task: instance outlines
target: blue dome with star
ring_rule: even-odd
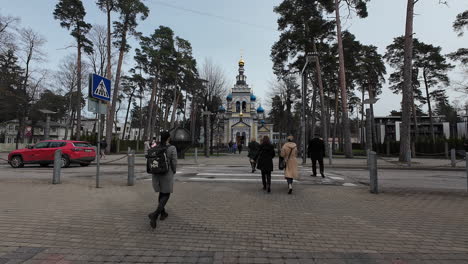
[[[231,93],[227,95],[226,100],[228,101],[232,101],[232,93]]]
[[[255,102],[256,100],[256,96],[253,94],[251,94],[250,97],[251,101]]]
[[[257,113],[264,113],[264,108],[261,106],[260,105],[257,109]]]
[[[220,112],[224,113],[226,111],[225,107],[221,105],[218,109],[218,112]]]

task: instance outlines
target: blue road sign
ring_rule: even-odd
[[[110,80],[96,74],[90,74],[89,79],[89,96],[96,99],[104,101],[110,101],[111,93],[111,82]]]

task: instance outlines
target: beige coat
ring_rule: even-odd
[[[292,142],[288,142],[283,145],[283,146],[281,150],[281,155],[285,160],[286,164],[285,175],[286,178],[292,178],[297,179],[299,178],[298,171],[298,166],[296,157],[297,155],[297,148],[296,143]],[[289,159],[287,158],[290,157]]]

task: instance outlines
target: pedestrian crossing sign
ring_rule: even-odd
[[[111,91],[111,82],[110,80],[96,74],[90,74],[89,79],[89,96],[96,99],[104,101],[110,101]]]

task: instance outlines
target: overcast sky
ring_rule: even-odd
[[[246,65],[246,72],[248,82],[265,105],[270,82],[274,79],[270,54],[271,47],[278,37],[276,20],[277,16],[273,11],[273,7],[279,4],[281,0],[239,0],[235,1],[205,0],[146,0],[145,2],[150,9],[150,17],[139,25],[138,30],[148,35],[161,25],[172,27],[176,35],[192,42],[194,54],[200,65],[206,58],[210,58],[222,67],[233,85],[237,71],[237,64],[242,50]],[[0,0],[0,14],[21,17],[21,27],[30,27],[42,34],[48,41],[45,47],[48,57],[46,67],[52,70],[56,68],[62,58],[75,51],[71,49],[63,49],[74,42],[67,30],[60,27],[59,22],[53,19],[52,13],[57,0]],[[452,24],[457,14],[468,9],[468,0],[449,0],[449,6],[438,4],[438,0],[421,0],[416,4],[415,36],[424,42],[442,47],[443,53],[450,53],[461,47],[468,47],[468,34],[460,38],[452,29]],[[371,44],[377,46],[383,55],[385,47],[392,42],[393,38],[404,34],[406,0],[373,0],[368,5],[369,15],[366,19],[352,18],[344,18],[344,28],[349,30],[364,44]],[[401,96],[393,94],[385,87],[381,99],[376,105],[376,115],[387,115],[391,110],[400,108]],[[96,6],[94,0],[83,0],[87,12],[86,21],[93,24],[106,24],[106,18]],[[457,68],[450,73],[454,83],[462,79],[461,69]],[[451,99],[467,100],[460,94],[450,91]],[[133,67],[131,59],[125,68]],[[137,43],[133,40],[131,44],[134,49]],[[393,70],[388,68],[388,73]]]

